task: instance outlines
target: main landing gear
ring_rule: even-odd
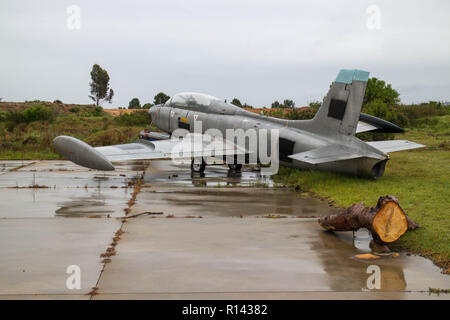
[[[193,158],[191,162],[191,171],[194,172],[198,172],[202,173],[205,171],[206,165],[205,160],[204,162],[203,158]],[[242,168],[242,164],[228,164],[230,171],[240,171]]]
[[[242,168],[242,164],[228,164],[229,169],[232,171],[240,171]]]

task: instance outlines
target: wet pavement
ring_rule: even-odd
[[[212,299],[352,299],[414,299],[418,298],[449,299],[449,294],[429,295],[429,288],[450,289],[450,277],[443,274],[430,260],[403,252],[397,257],[382,257],[376,260],[358,260],[355,254],[370,252],[368,232],[359,231],[354,239],[351,233],[325,233],[317,223],[317,217],[334,213],[336,209],[324,202],[274,185],[270,179],[264,178],[251,168],[245,168],[242,173],[229,172],[225,166],[208,167],[204,175],[192,175],[188,165],[175,166],[169,161],[138,162],[118,165],[115,172],[101,173],[80,167],[65,161],[0,161],[0,298],[51,299]],[[68,278],[67,267],[71,265],[79,266],[81,271],[81,289],[69,289],[66,284]],[[367,286],[368,272],[374,265],[380,269],[380,289],[369,290]],[[115,256],[99,257],[110,246],[115,249]],[[119,229],[124,232],[116,241],[111,240]],[[133,184],[144,173],[144,180]],[[96,295],[89,294],[94,286]],[[129,217],[123,220],[126,209]]]

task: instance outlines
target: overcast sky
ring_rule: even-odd
[[[136,1],[44,1],[0,0],[0,97],[5,101],[44,100],[51,101],[59,99],[67,103],[90,103],[89,92],[90,70],[95,62],[108,71],[115,94],[112,104],[103,103],[104,107],[127,106],[132,97],[138,97],[142,103],[151,102],[156,92],[163,91],[170,95],[183,91],[198,91],[230,100],[234,97],[255,106],[269,106],[274,100],[293,99],[298,107],[323,97],[341,68],[357,68],[370,71],[372,76],[384,79],[400,92],[402,101],[406,103],[433,100],[450,101],[450,0],[389,1],[333,0],[328,1],[202,0],[176,1],[172,0]],[[66,13],[71,4],[80,8],[80,29],[74,28],[74,15]],[[372,5],[379,7],[380,15],[367,9]]]

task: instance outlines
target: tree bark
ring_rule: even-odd
[[[334,215],[324,217],[319,219],[319,223],[324,229],[332,231],[355,231],[361,228],[365,228],[371,232],[374,243],[370,245],[372,249],[377,252],[389,250],[386,245],[397,240],[408,230],[413,230],[420,227],[408,217],[398,203],[398,199],[394,196],[388,195],[379,198],[376,206],[372,207],[365,207],[363,203],[355,204]]]

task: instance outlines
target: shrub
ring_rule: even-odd
[[[387,103],[380,100],[376,99],[365,106],[363,111],[366,113],[385,120],[395,124],[401,127],[408,126],[408,120],[401,112],[398,108],[394,107],[388,107]]]
[[[13,132],[16,124],[14,122],[10,121],[6,121],[5,123],[5,127],[8,132]]]
[[[99,116],[103,115],[103,108],[100,106],[96,106],[92,112],[92,115],[95,116]]]
[[[317,113],[318,107],[307,107],[309,108],[297,109],[293,109],[289,111],[288,115],[288,119],[297,120],[305,120],[312,119],[315,115]]]
[[[117,124],[125,126],[145,126],[149,124],[150,120],[150,118],[148,113],[145,109],[145,111],[137,111],[129,113],[125,113],[115,118],[114,117],[114,122]]]
[[[131,128],[113,128],[106,130],[97,132],[89,136],[85,141],[87,143],[93,146],[115,145],[116,144],[125,143],[136,138],[137,138],[136,130]]]
[[[37,144],[38,140],[35,136],[29,136],[25,138],[22,142],[23,145],[33,145]]]
[[[419,105],[400,105],[395,107],[399,110],[399,112],[403,113],[408,120],[412,120],[432,116],[441,116],[449,114],[450,108],[449,107],[437,102],[431,101],[427,103],[423,103]]]
[[[82,117],[98,117],[103,115],[104,113],[103,108],[100,106],[92,106],[88,108],[83,112],[82,112],[78,114]]]
[[[5,120],[7,123],[7,127],[8,127],[12,124],[17,124],[23,122],[25,122],[25,118],[23,112],[11,111],[13,112],[6,112],[5,115]],[[12,131],[10,130],[8,129],[8,131]]]
[[[35,121],[44,120],[49,121],[53,121],[55,117],[52,111],[45,107],[46,106],[37,105],[28,108],[23,111],[22,114],[25,121],[25,122],[29,123]]]

